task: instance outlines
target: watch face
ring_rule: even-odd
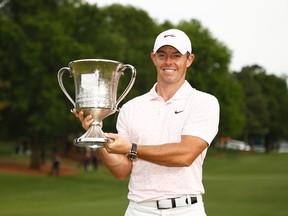
[[[133,161],[137,160],[137,155],[133,153],[130,153],[130,155],[129,153],[127,157],[129,157],[127,158]]]

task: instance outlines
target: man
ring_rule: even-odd
[[[185,79],[187,69],[193,62],[192,46],[189,37],[182,31],[175,29],[170,29],[159,34],[155,41],[154,47],[151,58],[156,67],[157,73],[157,82],[149,92],[141,96],[135,98],[124,104],[118,116],[117,125],[118,134],[106,133],[105,135],[115,141],[111,143],[105,143],[105,148],[98,149],[102,161],[115,177],[122,180],[130,175],[128,198],[130,202],[125,214],[127,216],[174,215],[186,215],[205,216],[205,212],[202,197],[204,190],[202,182],[202,165],[206,154],[207,148],[218,132],[219,114],[219,105],[217,99],[212,95],[193,89]],[[86,130],[93,121],[92,116],[84,117],[83,112],[74,113],[81,121],[83,126]]]

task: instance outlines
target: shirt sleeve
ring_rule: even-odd
[[[124,137],[130,140],[129,135],[128,129],[125,124],[125,122],[128,122],[127,117],[128,119],[127,115],[127,112],[130,112],[126,110],[129,109],[127,105],[124,104],[122,108],[120,109],[117,120],[116,128],[118,133],[122,135]]]
[[[198,137],[206,141],[210,145],[213,140],[218,132],[219,123],[220,107],[217,98],[209,94],[201,92],[202,95],[195,101],[193,101],[192,110],[189,114],[182,131],[182,135],[190,135]]]

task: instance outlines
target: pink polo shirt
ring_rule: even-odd
[[[118,132],[129,139],[130,141],[139,145],[150,145],[181,142],[181,135],[189,135],[198,137],[210,144],[218,132],[219,116],[219,104],[217,99],[211,95],[197,90],[191,87],[192,86],[186,81],[171,99],[165,102],[155,91],[155,86],[147,93],[141,96],[135,98],[123,105],[118,116],[117,127]],[[207,150],[201,153],[190,167],[168,167],[155,164],[139,159],[134,162],[130,178],[128,198],[133,201],[138,202],[158,200],[163,199],[177,197],[190,194],[196,195],[204,193],[204,188],[202,182],[202,166]]]

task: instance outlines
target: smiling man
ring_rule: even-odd
[[[118,134],[109,133],[105,135],[115,141],[111,143],[105,143],[105,148],[98,149],[102,162],[116,178],[123,180],[130,175],[128,199],[131,200],[124,216],[179,215],[183,216],[187,215],[202,216],[206,215],[202,196],[204,192],[202,181],[202,167],[206,153],[208,147],[218,132],[219,116],[219,102],[214,96],[195,89],[185,80],[187,69],[193,62],[192,46],[189,38],[183,31],[176,29],[170,29],[159,34],[156,39],[151,57],[157,72],[157,82],[148,93],[135,98],[124,104],[118,116],[117,125]],[[92,116],[84,116],[83,112],[74,113],[81,121],[83,126],[86,130],[93,121]]]

